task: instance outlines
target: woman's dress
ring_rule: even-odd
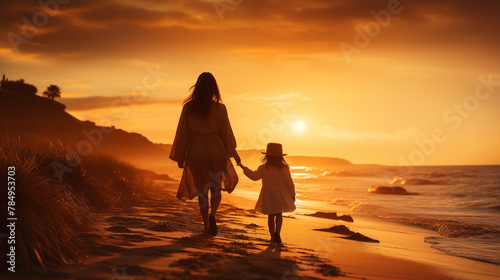
[[[237,155],[236,150],[236,141],[229,120],[225,105],[217,102],[213,101],[210,108],[208,118],[204,119],[194,114],[188,113],[186,105],[183,108],[178,125],[170,156],[171,159],[178,162],[184,162],[184,168],[177,195],[177,198],[185,200],[194,198],[195,196],[206,195],[210,188],[220,188],[225,191],[231,193],[234,189],[238,181],[237,175],[229,158]]]

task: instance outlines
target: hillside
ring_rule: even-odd
[[[44,150],[49,149],[51,144],[56,145],[62,144],[68,152],[75,151],[82,156],[86,156],[89,152],[109,155],[137,166],[141,168],[153,170],[157,172],[165,172],[168,167],[176,165],[168,159],[171,146],[153,143],[140,134],[127,132],[113,127],[99,126],[92,122],[79,120],[66,112],[64,104],[39,96],[29,96],[0,90],[0,139],[19,140],[22,146]]]

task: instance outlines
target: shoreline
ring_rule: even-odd
[[[298,243],[307,241],[307,247],[324,247],[325,242],[334,242],[333,247],[342,246],[354,246],[360,253],[369,257],[378,257],[387,258],[386,262],[395,261],[409,262],[407,266],[416,265],[421,265],[435,269],[448,275],[449,279],[496,279],[500,273],[500,266],[495,264],[451,255],[434,248],[428,243],[424,242],[424,237],[440,237],[437,232],[417,226],[398,222],[385,220],[381,218],[354,215],[354,223],[325,219],[306,216],[305,213],[309,213],[311,209],[304,209],[299,206],[293,215],[301,218],[290,221],[284,220],[283,230],[290,226],[302,228],[301,232],[305,231],[311,233],[303,235],[303,238],[297,238],[292,241]],[[353,231],[362,233],[381,242],[377,244],[364,243],[340,239],[341,235],[324,232],[313,231],[314,228],[329,227],[334,225],[344,225]],[[246,192],[241,196],[237,193],[223,196],[223,200],[254,209],[253,208],[255,202],[245,196]],[[350,262],[335,257],[331,260],[341,268],[350,267],[356,270],[363,269],[363,267],[354,265]],[[391,275],[387,274],[381,279],[407,279],[408,275],[402,278],[391,278]],[[309,224],[304,222],[297,226],[292,225],[301,220],[308,220]],[[331,212],[336,212],[342,213],[343,208],[338,206],[337,212],[334,208]],[[321,238],[313,242],[309,241],[311,236]],[[331,249],[322,254],[328,254]],[[355,256],[345,254],[350,258]],[[375,274],[369,277],[377,277]],[[282,236],[283,241],[287,238]]]

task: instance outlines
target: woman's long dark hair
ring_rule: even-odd
[[[183,105],[187,103],[187,109],[189,113],[194,114],[202,118],[207,118],[209,114],[210,109],[211,101],[219,102],[221,101],[221,97],[217,83],[214,77],[211,73],[207,72],[203,72],[198,78],[195,85],[193,85],[189,90],[193,89],[192,94],[184,100]]]
[[[279,156],[265,155],[262,161],[265,167],[267,168],[270,166],[274,166],[278,168],[279,170],[284,167],[288,167],[288,165],[285,160],[283,156]]]

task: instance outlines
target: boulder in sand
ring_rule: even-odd
[[[340,237],[346,239],[351,240],[363,242],[381,243],[380,242],[380,241],[370,238],[362,234],[358,233],[355,233],[347,237]]]
[[[407,190],[402,187],[396,186],[373,186],[368,189],[368,192],[378,194],[383,194],[402,195],[411,195],[416,193],[412,193],[405,191]]]
[[[306,214],[307,216],[311,216],[315,217],[331,219],[336,220],[342,220],[348,222],[354,222],[352,217],[348,215],[346,215],[338,216],[336,212],[331,213],[327,212],[316,212],[312,214]]]
[[[338,225],[334,226],[330,227],[332,228],[320,229],[313,229],[316,231],[323,231],[327,232],[340,234],[345,235],[351,235],[355,233],[349,229],[344,225]]]

